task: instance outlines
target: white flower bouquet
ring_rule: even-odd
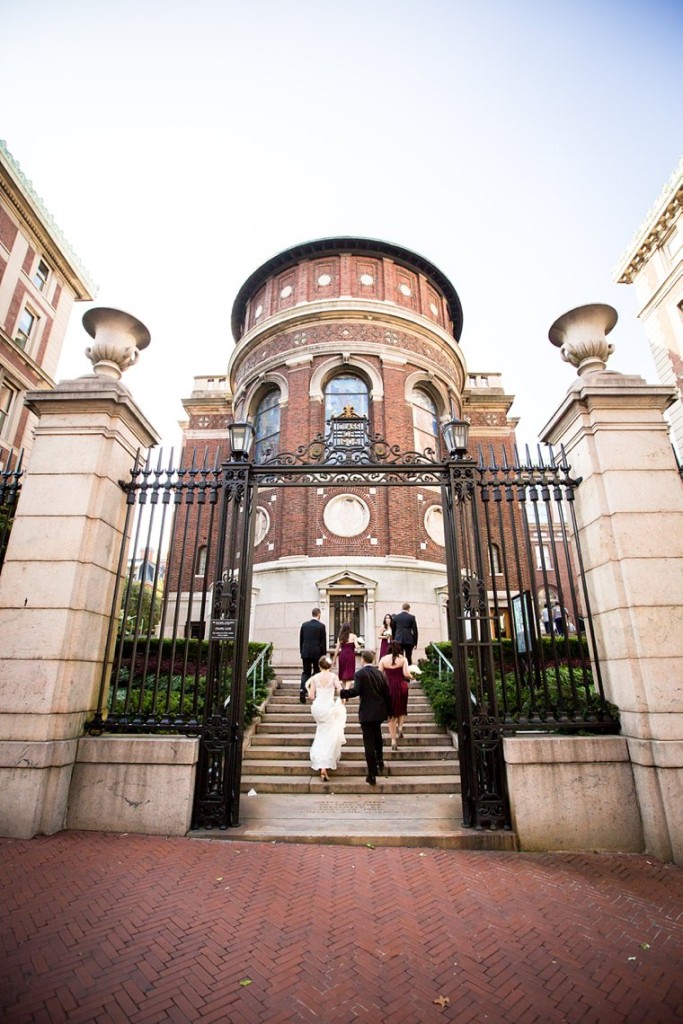
[[[422,672],[420,668],[416,665],[408,665],[408,670],[411,676],[414,678],[421,676]]]

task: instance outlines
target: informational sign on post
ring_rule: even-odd
[[[530,653],[533,648],[533,642],[535,634],[533,624],[533,606],[530,591],[525,591],[513,597],[511,602],[513,623],[517,650],[520,654]]]
[[[218,641],[234,641],[236,632],[236,619],[220,618],[222,619],[213,619],[211,623],[211,640]]]

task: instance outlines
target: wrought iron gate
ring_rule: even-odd
[[[461,775],[464,826],[502,828],[510,826],[502,743],[506,729],[561,726],[615,731],[618,726],[605,703],[592,633],[593,660],[568,658],[568,677],[555,669],[553,704],[549,712],[549,673],[539,636],[539,592],[549,595],[552,582],[568,628],[572,617],[591,629],[588,601],[572,517],[574,481],[563,455],[521,463],[515,451],[514,462],[463,458],[439,459],[432,450],[404,452],[368,430],[367,419],[347,414],[330,420],[330,431],[291,453],[279,453],[255,464],[231,452],[177,469],[160,455],[134,467],[126,489],[130,515],[118,569],[124,593],[117,595],[112,611],[108,648],[113,652],[103,671],[99,705],[89,731],[178,732],[201,737],[192,827],[226,827],[239,825],[242,728],[245,701],[256,493],[259,488],[437,486],[441,489]],[[512,672],[504,662],[498,605],[520,609],[514,624]],[[575,713],[575,700],[580,689],[595,697],[589,712]],[[563,552],[567,568],[563,581],[544,554],[546,542],[556,564]],[[171,534],[165,570],[159,553],[167,527]],[[536,568],[532,548],[540,538],[542,542]],[[163,599],[156,597],[162,578],[166,587]]]

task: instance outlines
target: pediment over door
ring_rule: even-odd
[[[316,585],[320,591],[355,590],[374,591],[377,587],[377,581],[373,579],[366,577],[354,571],[345,570],[316,581]]]

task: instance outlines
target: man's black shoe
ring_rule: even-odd
[[[301,704],[305,704],[307,699],[306,694],[302,692],[300,695],[299,699]]]
[[[367,775],[366,778],[366,782],[372,786],[376,785],[376,780],[375,776]]]
[[[384,762],[382,762],[384,761],[378,762],[377,767],[379,772],[382,773],[384,770]]]

